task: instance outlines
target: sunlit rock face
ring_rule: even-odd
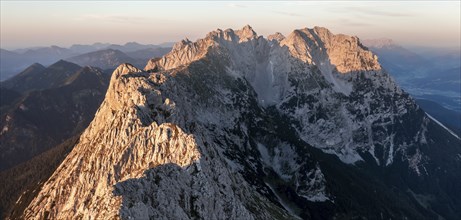
[[[176,44],[171,52],[159,59],[150,60],[143,71],[128,64],[122,64],[114,71],[106,96],[93,121],[81,137],[79,142],[24,212],[26,219],[57,218],[110,219],[114,218],[131,219],[240,219],[347,218],[353,216],[372,218],[399,218],[405,213],[404,217],[414,218],[425,217],[416,211],[418,203],[402,195],[408,188],[391,192],[380,174],[373,174],[372,169],[397,170],[411,178],[432,174],[428,153],[430,134],[433,124],[406,93],[399,89],[379,64],[376,56],[364,48],[356,37],[333,34],[324,28],[295,30],[286,37],[278,33],[267,38],[259,36],[249,25],[240,30],[217,30],[194,42],[184,40]],[[397,207],[390,205],[397,203],[404,205]],[[411,185],[403,180],[405,186]]]
[[[144,69],[154,71],[167,70],[177,67],[184,67],[200,60],[219,58],[222,66],[228,75],[248,82],[257,94],[258,104],[263,107],[274,106],[286,115],[300,123],[299,130],[300,137],[310,144],[327,152],[337,154],[344,162],[353,163],[362,159],[358,152],[370,152],[374,155],[374,145],[382,145],[388,148],[394,144],[390,136],[397,131],[383,128],[389,135],[373,138],[372,133],[373,127],[388,123],[387,121],[403,115],[408,110],[416,111],[417,107],[412,100],[405,96],[388,75],[381,69],[376,56],[362,46],[357,38],[340,34],[335,35],[325,28],[318,27],[295,30],[286,37],[278,33],[270,36],[266,39],[258,35],[247,25],[241,30],[235,31],[230,29],[214,31],[208,34],[206,38],[193,42],[185,40],[175,44],[173,51],[159,60],[151,60]],[[375,106],[383,108],[365,119],[363,115],[371,112]],[[385,159],[392,160],[394,154],[386,152]],[[383,100],[385,95],[389,101],[386,105]],[[374,90],[383,90],[379,95]],[[382,158],[376,158],[379,164]],[[328,109],[329,113],[322,111]]]
[[[121,65],[113,74],[105,100],[98,111],[94,120],[81,137],[79,143],[69,155],[43,188],[43,192],[32,202],[31,206],[36,206],[25,213],[25,218],[39,218],[43,217],[58,218],[67,218],[79,216],[85,216],[90,218],[118,216],[118,208],[111,208],[120,206],[121,200],[112,195],[112,185],[120,181],[142,176],[143,172],[151,167],[167,163],[173,163],[183,166],[189,165],[200,158],[200,154],[197,150],[195,141],[192,135],[186,134],[174,124],[165,123],[159,124],[155,123],[143,124],[147,119],[140,108],[144,107],[147,94],[143,94],[140,90],[149,86],[143,79],[130,79],[128,74],[135,74],[140,71],[130,65]],[[149,95],[155,96],[154,90]],[[178,150],[178,154],[171,154]]]
[[[123,64],[114,71],[105,99],[93,121],[81,137],[79,142],[45,185],[24,213],[24,217],[29,219],[54,218],[63,219],[76,218],[95,219],[127,218],[131,217],[140,218],[151,217],[181,219],[193,214],[208,219],[224,218],[251,219],[252,215],[246,206],[250,204],[260,211],[270,209],[282,216],[288,216],[284,211],[245,185],[241,175],[233,175],[219,154],[219,148],[209,134],[200,131],[205,130],[202,125],[189,118],[200,112],[189,112],[180,109],[185,103],[177,104],[178,96],[187,92],[178,90],[170,96],[171,89],[179,85],[171,76],[146,73],[128,64]],[[146,200],[150,202],[140,204],[138,200],[131,200],[147,197],[154,192],[160,193]],[[151,187],[140,186],[136,178],[146,178]],[[183,211],[171,212],[171,207],[183,208]],[[155,171],[155,177],[148,175]],[[255,199],[245,197],[253,195]],[[192,130],[197,131],[195,135]]]

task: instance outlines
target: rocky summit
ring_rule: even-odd
[[[72,150],[24,211],[22,217],[26,219],[308,219],[455,219],[461,215],[461,140],[422,111],[410,96],[399,88],[378,62],[378,57],[364,47],[357,37],[335,34],[324,28],[318,27],[295,30],[286,37],[279,33],[266,38],[259,36],[249,25],[239,30],[215,30],[195,42],[186,39],[177,43],[170,52],[161,58],[150,60],[143,71],[129,64],[122,64],[114,71],[104,100],[91,123]]]

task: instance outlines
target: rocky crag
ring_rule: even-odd
[[[359,38],[333,33],[324,28],[302,29],[294,31],[286,37],[278,33],[265,38],[256,34],[249,25],[240,30],[216,30],[196,42],[184,40],[176,44],[171,52],[159,59],[150,60],[143,71],[128,64],[122,64],[114,71],[106,96],[95,117],[76,145],[24,212],[23,218],[142,219],[152,218],[167,219],[348,219],[353,218],[392,219],[431,219],[439,217],[453,219],[461,213],[461,192],[455,188],[461,184],[461,157],[460,140],[427,116],[406,93],[399,89],[379,63],[377,57],[360,44]]]

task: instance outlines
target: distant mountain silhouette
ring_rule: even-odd
[[[54,87],[61,85],[70,75],[74,73],[82,67],[78,65],[67,61],[61,60],[45,68],[39,64],[34,64],[29,67],[14,77],[1,83],[2,87],[6,88],[20,92],[25,92],[35,90],[46,89]]]
[[[67,48],[57,46],[43,47],[34,47],[12,50],[0,49],[0,60],[2,65],[0,65],[0,81],[4,81],[12,77],[27,67],[34,63],[40,63],[46,66],[56,62],[61,59],[65,59],[87,53],[98,51],[100,50],[113,49],[119,50],[125,53],[135,52],[141,50],[162,48],[163,47],[171,47],[171,43],[167,43],[159,45],[149,44],[142,44],[134,42],[129,42],[123,45],[105,43],[83,44],[75,44]]]
[[[157,48],[151,48],[143,49],[131,52],[125,53],[129,56],[135,59],[142,60],[143,60],[145,64],[149,59],[155,58],[157,57],[161,57],[171,51],[172,48],[170,47],[161,47]]]
[[[66,59],[73,62],[83,66],[91,66],[98,67],[104,69],[113,69],[122,63],[130,63],[134,65],[138,64],[138,61],[119,50],[111,49],[104,49],[106,50],[101,50],[80,55]]]

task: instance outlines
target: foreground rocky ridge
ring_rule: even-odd
[[[162,93],[154,88],[151,83],[162,82],[161,78],[153,82],[146,79],[149,75],[129,65],[122,65],[114,72],[105,100],[96,114],[95,119],[82,136],[78,144],[42,189],[54,194],[40,194],[31,204],[32,209],[26,211],[25,218],[43,217],[66,218],[79,216],[93,218],[111,218],[119,215],[119,208],[123,200],[113,193],[112,185],[134,178],[142,177],[144,172],[150,168],[165,167],[180,176],[185,175],[182,190],[192,188],[188,195],[183,195],[186,204],[193,200],[195,204],[190,204],[190,209],[207,218],[220,218],[224,217],[249,219],[250,214],[236,198],[236,192],[230,189],[241,188],[240,184],[243,180],[238,181],[225,167],[220,160],[210,160],[206,163],[218,163],[201,168],[202,155],[198,150],[198,145],[204,145],[205,140],[184,132],[180,126],[181,119],[184,124],[186,115],[178,115],[176,120],[167,123],[166,118],[177,113],[174,102],[167,98],[162,97]],[[130,209],[125,209],[120,213],[122,217],[134,216],[140,218],[151,216],[174,218],[184,218],[190,215],[191,210],[184,210],[183,212],[171,213],[170,207],[179,202],[167,195],[161,210],[138,204]],[[130,192],[133,186],[127,187],[120,184],[114,193],[123,195]],[[207,195],[219,193],[222,195],[213,199]],[[182,191],[171,190],[171,193],[179,193]],[[215,183],[212,179],[221,179]],[[217,151],[210,146],[210,151]],[[247,190],[246,195],[253,194]],[[173,185],[164,185],[168,188]],[[54,189],[60,189],[54,193]],[[155,111],[150,110],[155,107]]]
[[[176,44],[171,52],[160,59],[151,60],[143,71],[127,64],[120,65],[113,74],[105,99],[94,119],[70,154],[43,187],[24,213],[26,219],[53,218],[109,218],[223,219],[273,219],[302,218],[311,219],[364,217],[369,218],[431,218],[441,215],[449,219],[457,214],[456,195],[439,194],[425,204],[420,201],[418,195],[428,195],[435,190],[444,191],[443,185],[450,182],[461,183],[459,173],[460,161],[455,157],[448,157],[445,152],[460,152],[459,141],[429,119],[406,93],[402,92],[381,68],[376,57],[362,46],[356,37],[333,34],[324,28],[296,30],[287,37],[278,34],[264,39],[247,26],[240,30],[218,30],[195,42],[185,40]],[[445,207],[435,207],[441,198],[449,201]],[[440,168],[454,172],[446,175],[437,172]],[[438,157],[431,157],[434,150],[439,152]]]

